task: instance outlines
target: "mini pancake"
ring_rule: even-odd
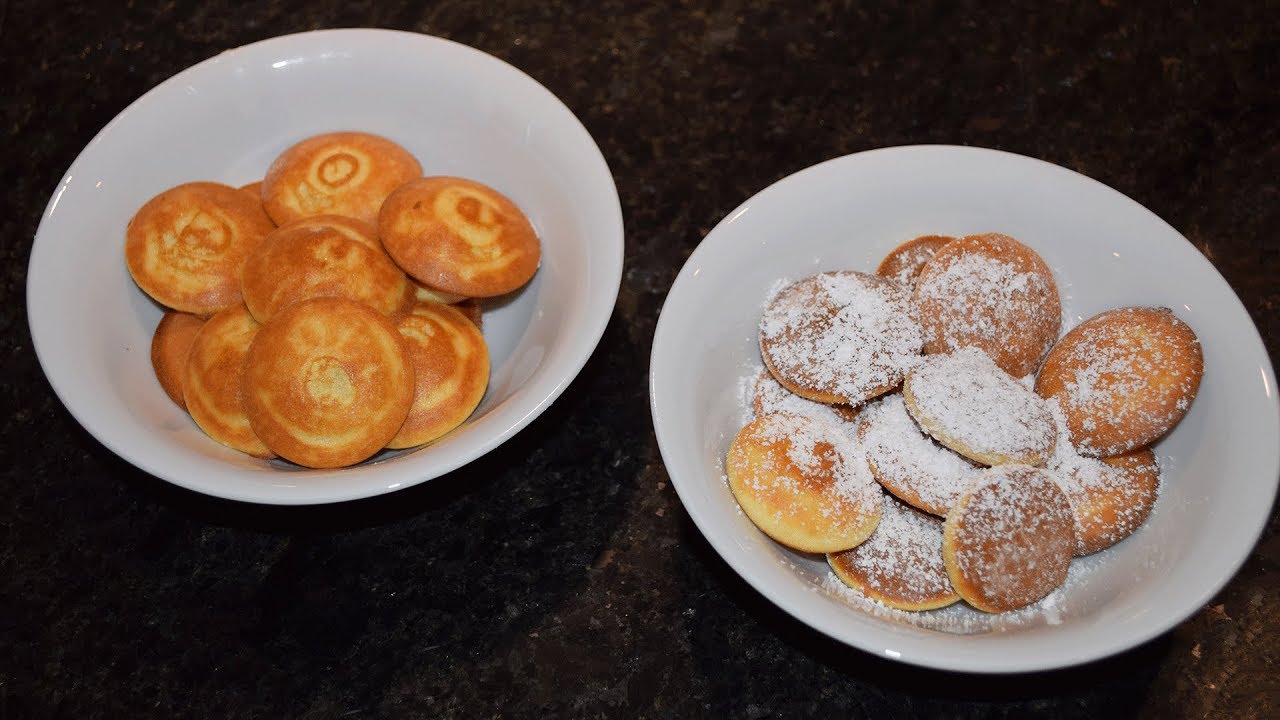
[[[384,137],[361,132],[334,132],[306,138],[282,152],[270,166],[263,180],[263,203],[267,212],[276,223],[283,225],[302,217],[324,214],[334,214],[352,217],[376,226],[379,211],[387,196],[399,186],[422,175],[421,165],[411,153],[399,144]]]
[[[1045,354],[1057,339],[1061,324],[1062,307],[1052,272],[1035,251],[1009,236],[992,233],[964,237],[944,245],[924,267],[916,281],[913,299],[926,339],[923,351],[927,354],[943,353],[970,346],[981,348],[1001,367],[1015,377],[1024,377],[1035,371]]]
[[[321,225],[291,225],[279,228],[269,235],[247,258],[242,273],[244,299],[255,318],[264,323],[293,303],[313,297],[341,296],[362,302],[387,316],[403,308],[411,291],[406,276],[382,251],[355,240],[337,229]]]
[[[1054,477],[1066,494],[1073,513],[1077,556],[1087,555],[1112,546],[1130,535],[1146,521],[1157,499],[1160,481],[1160,470],[1154,453],[1148,448],[1141,448],[1121,455],[1100,459],[1076,456],[1075,462],[1059,467],[1051,467]]]
[[[951,510],[945,521],[943,540],[943,558],[951,583],[961,598],[975,608],[988,612],[1003,612],[1027,606],[1049,594],[1065,580],[1076,544],[1073,528],[1073,515],[1066,495],[1046,471],[1023,465],[1005,465],[984,470],[982,477]]]
[[[247,417],[243,400],[242,381],[247,351],[261,327],[242,304],[217,313],[205,322],[192,341],[183,372],[183,386],[185,405],[192,418],[203,431],[219,443],[256,457],[270,458],[273,454],[254,432]]]
[[[365,460],[386,445],[402,426],[412,405],[414,384],[412,360],[401,336],[387,317],[360,302],[340,297],[319,297],[292,304],[263,326],[249,349],[243,383],[246,408],[253,429],[268,447],[289,461],[308,467],[327,468],[346,466]]]
[[[966,347],[951,353],[928,356],[907,374],[903,389],[906,407],[919,426],[945,446],[970,459],[986,465],[1013,463],[1044,465],[1054,450],[1058,436],[1049,404],[996,365],[983,351],[975,347]]]
[[[1096,456],[1113,456],[1153,443],[1181,421],[1196,396],[1204,370],[1201,346],[1194,331],[1167,308],[1132,307],[1109,310],[1085,321],[1064,335],[1047,357],[1034,386],[1040,396],[1057,401],[1065,416],[1072,443],[1081,451]]]
[[[284,225],[280,228],[291,228],[306,227],[331,229],[338,232],[352,240],[356,241],[385,256],[385,252],[378,237],[377,230],[374,225],[358,219],[339,215],[326,214],[300,218]]]
[[[865,463],[851,439],[832,424],[797,415],[780,413],[760,416],[740,430],[730,445],[726,466],[730,488],[746,516],[771,539],[797,550],[818,553],[835,552],[855,547],[871,535],[880,519],[883,494],[875,485]]]
[[[441,291],[430,288],[423,285],[411,277],[410,279],[413,284],[413,299],[418,301],[427,302],[433,302],[445,304],[456,304],[468,299],[466,296]]]
[[[760,347],[765,366],[785,388],[809,400],[828,403],[843,403],[855,406],[897,387],[907,367],[918,360],[922,342],[921,326],[913,319],[907,295],[896,282],[866,273],[843,271],[811,275],[781,290],[766,306],[760,324]]]
[[[407,418],[397,433],[386,445],[391,448],[406,448],[428,443],[444,435],[467,419],[479,404],[487,387],[490,367],[487,347],[478,327],[464,313],[452,306],[436,303],[417,303],[395,319],[395,327],[406,343],[413,365],[415,384],[413,402]]]
[[[131,219],[126,230],[125,255],[129,272],[139,287],[156,301],[168,308],[205,316],[241,303],[240,271],[247,254],[275,227],[259,203],[238,189],[217,183],[195,182],[177,186],[161,193],[144,204]]]
[[[956,238],[940,235],[926,235],[912,239],[897,246],[883,259],[876,270],[876,274],[896,280],[908,288],[913,287],[916,279],[927,262],[932,259],[940,248]]]
[[[879,525],[866,541],[851,550],[826,555],[828,563],[837,577],[848,586],[889,607],[913,611],[941,608],[960,600],[950,582],[943,559],[943,520],[921,512],[891,498],[887,497]]]
[[[259,180],[239,187],[240,190],[248,194],[260,203],[262,200],[262,188],[263,182]]]
[[[752,388],[752,401],[755,414],[760,415],[783,412],[807,416],[838,424],[851,423],[858,417],[859,410],[844,404],[831,405],[808,400],[788,390],[778,382],[768,370],[761,370]]]
[[[944,517],[979,476],[979,470],[969,460],[940,444],[923,432],[909,414],[902,395],[894,393],[881,398],[868,405],[861,413],[858,434],[873,476],[885,489],[909,506]]]
[[[183,394],[183,376],[188,355],[192,342],[206,320],[191,314],[168,310],[162,317],[154,333],[150,350],[153,368],[160,385],[171,400],[185,411],[186,406]]]
[[[454,177],[426,177],[404,184],[388,197],[380,213],[378,225],[384,246],[398,265],[430,290],[465,297],[491,297],[505,294],[523,286],[533,277],[540,263],[540,241],[528,219],[516,204],[493,188],[471,180]]]

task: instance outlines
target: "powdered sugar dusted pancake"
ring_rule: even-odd
[[[855,547],[872,533],[880,519],[883,494],[874,483],[854,440],[832,424],[798,415],[780,413],[760,416],[740,430],[729,448],[726,466],[730,487],[744,513],[768,536],[785,545],[805,552],[834,552]]]
[[[849,550],[826,555],[829,565],[841,581],[889,607],[907,610],[924,610],[945,607],[960,599],[951,585],[943,559],[943,521],[890,498],[886,498],[883,513],[875,532],[863,543]]]
[[[1047,403],[999,367],[980,348],[968,347],[951,353],[928,356],[909,373],[904,384],[904,401],[912,416],[926,432],[943,444],[968,458],[987,465],[1010,463],[1043,465],[1054,450],[1057,435],[1052,413]]]
[[[1061,324],[1062,308],[1052,271],[1035,251],[1011,237],[995,233],[962,237],[942,247],[924,267],[916,281],[913,299],[925,334],[925,354],[943,353],[970,346],[981,348],[1001,367],[1016,377],[1023,377],[1035,371],[1045,354],[1057,339]]]
[[[943,557],[952,585],[963,599],[975,608],[989,612],[1002,612],[1027,606],[1048,594],[1065,580],[1076,546],[1071,508],[1065,494],[1045,470],[1023,465],[1005,465],[984,470],[982,479],[952,508],[944,523]]]
[[[943,246],[956,238],[942,235],[926,235],[912,239],[897,246],[883,259],[877,268],[876,274],[896,280],[905,287],[912,288],[918,276],[925,266]]]
[[[827,404],[809,400],[788,390],[778,382],[768,370],[761,370],[752,388],[752,398],[753,410],[757,416],[767,414],[783,412],[807,416],[839,424],[853,422],[858,416],[860,410],[844,404]]]
[[[1203,353],[1194,331],[1167,308],[1129,307],[1107,311],[1090,318],[1063,336],[1046,359],[1034,385],[1037,393],[1058,403],[1064,414],[1073,444],[1083,452],[1102,457],[1120,454],[1152,443],[1181,421],[1197,394],[1203,371]]]
[[[907,294],[896,282],[866,273],[843,271],[811,275],[781,290],[765,308],[760,326],[760,346],[765,365],[784,387],[804,397],[819,402],[857,405],[897,387],[906,371],[919,357],[922,340],[920,325],[913,319]]]
[[[979,469],[962,456],[935,441],[921,430],[909,414],[902,395],[894,393],[866,405],[860,416],[859,435],[872,474],[883,487],[908,505],[938,515],[945,515],[979,475]]]

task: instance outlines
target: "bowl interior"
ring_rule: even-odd
[[[290,504],[337,501],[389,491],[435,477],[485,453],[529,423],[569,384],[598,342],[615,301],[621,273],[622,223],[615,185],[596,144],[571,112],[545,88],[509,65],[476,50],[438,38],[384,30],[334,30],[284,36],[229,51],[197,65],[157,86],[121,113],[85,148],[54,192],[34,241],[28,281],[28,312],[38,357],[56,392],[79,421],[111,450],[156,476],[205,493],[249,501]],[[342,129],[367,131],[395,139],[418,157],[426,174],[462,175],[488,184],[510,196],[529,216],[543,243],[542,266],[530,285],[488,306],[484,330],[493,365],[490,386],[478,410],[463,427],[427,448],[380,456],[358,467],[333,471],[280,472],[287,464],[258,461],[213,443],[162,392],[149,367],[149,339],[163,311],[134,285],[123,262],[123,228],[140,205],[163,189],[195,179],[239,185],[260,179],[277,153],[308,135]]]
[[[975,148],[924,146],[878,150],[829,161],[782,180],[744,203],[709,234],[684,266],[668,297],[656,331],[651,368],[651,403],[659,444],[673,482],[695,522],[726,561],[760,592],[801,620],[839,640],[882,656],[926,666],[980,672],[1030,671],[1080,663],[1117,652],[1163,632],[1202,605],[1238,569],[1262,530],[1275,494],[1280,456],[1274,374],[1255,326],[1225,281],[1188,241],[1137,203],[1090,179],[1053,165],[1014,155]],[[822,558],[794,553],[769,540],[740,512],[724,479],[724,458],[730,441],[748,418],[738,381],[760,368],[756,329],[767,292],[778,281],[835,269],[873,270],[896,244],[923,234],[960,235],[991,231],[1007,233],[1036,248],[1055,273],[1064,302],[1064,329],[1105,309],[1127,305],[1169,306],[1195,329],[1203,344],[1206,372],[1198,397],[1184,421],[1155,447],[1165,472],[1160,498],[1149,521],[1132,537],[1102,553],[1075,561],[1066,584],[1040,604],[1011,614],[986,615],[960,605],[931,613],[904,613],[871,604],[834,582]]]

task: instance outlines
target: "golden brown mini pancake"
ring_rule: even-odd
[[[260,327],[242,304],[217,313],[207,321],[193,339],[184,368],[183,383],[185,405],[196,424],[217,442],[256,457],[271,457],[272,453],[255,434],[246,415],[242,389],[242,379],[247,352]]]
[[[756,415],[785,412],[807,416],[840,424],[854,422],[860,413],[858,409],[845,404],[828,404],[811,401],[786,389],[767,369],[762,369],[752,389],[752,404]]]
[[[180,311],[206,316],[241,303],[240,271],[247,254],[275,227],[260,205],[246,193],[229,186],[206,181],[180,185],[160,193],[141,207],[130,221],[126,230],[125,255],[130,274],[141,289],[162,305]]]
[[[361,132],[334,132],[310,137],[292,146],[279,155],[269,168],[263,181],[263,203],[272,219],[282,225],[302,217],[324,214],[336,214],[355,218],[376,226],[379,209],[389,194],[399,186],[422,175],[422,170],[418,160],[402,146],[384,137]]]
[[[1009,236],[991,233],[964,237],[944,245],[924,267],[916,280],[913,300],[926,337],[925,354],[943,353],[969,346],[981,348],[1001,367],[1015,377],[1023,377],[1034,372],[1059,335],[1062,307],[1052,272],[1036,251]]]
[[[817,402],[857,405],[897,387],[907,367],[918,359],[922,341],[920,325],[913,319],[907,294],[896,282],[871,274],[843,270],[809,276],[781,290],[766,306],[760,324],[760,345],[765,367],[790,391]]]
[[[430,288],[423,285],[411,277],[410,279],[413,284],[413,299],[424,302],[433,302],[445,304],[456,304],[468,299],[466,296],[441,291]]]
[[[796,550],[821,553],[842,551],[859,545],[875,530],[882,510],[883,494],[875,485],[864,461],[851,439],[832,424],[798,415],[780,413],[760,416],[740,430],[730,446],[727,461],[729,486],[746,516],[769,537]]]
[[[324,225],[291,225],[272,232],[247,258],[242,273],[244,299],[255,318],[264,323],[293,303],[313,297],[341,296],[362,302],[388,316],[404,308],[410,289],[406,276],[381,250],[352,239],[340,230]]]
[[[905,405],[920,427],[945,446],[970,459],[986,465],[1013,463],[1044,465],[1056,447],[1057,429],[1050,406],[1027,387],[1000,368],[981,349],[966,347],[954,352],[928,356],[908,373],[902,389]]]
[[[891,498],[887,498],[879,524],[870,537],[858,546],[847,551],[827,554],[827,560],[834,573],[842,582],[889,607],[913,611],[934,609],[951,605],[959,599],[949,580],[942,554],[943,523],[941,519],[921,512]]]
[[[262,198],[262,188],[263,182],[260,180],[242,186],[238,189],[247,193],[261,204]]]
[[[1068,498],[1074,517],[1077,543],[1075,553],[1079,556],[1096,552],[1111,546],[1130,535],[1146,521],[1157,498],[1160,479],[1160,470],[1154,453],[1148,448],[1142,448],[1120,455],[1102,459],[1078,457],[1068,467],[1054,468],[1056,479]]]
[[[479,300],[473,298],[469,299],[464,299],[451,305],[469,319],[478,329],[483,330],[483,307]]]
[[[186,406],[183,396],[183,376],[188,355],[192,342],[206,320],[192,314],[173,311],[167,311],[160,320],[154,333],[151,348],[151,358],[155,374],[165,392],[174,403],[185,410]]]
[[[491,297],[517,290],[532,278],[540,263],[540,242],[527,217],[512,201],[493,188],[471,180],[454,177],[426,177],[404,184],[388,197],[379,216],[378,226],[386,251],[404,270],[429,289],[465,297]]]
[[[940,235],[926,235],[912,239],[897,246],[882,260],[876,271],[877,275],[894,279],[909,288],[913,287],[916,279],[927,262],[932,259],[940,248],[956,238]]]
[[[1064,335],[1049,354],[1036,380],[1035,391],[1047,399],[1055,400],[1064,413],[1072,443],[1083,452],[1104,458],[1151,444],[1181,421],[1196,396],[1203,373],[1203,354],[1195,332],[1167,308],[1129,307],[1106,311],[1085,321]]]
[[[1045,470],[1022,465],[1004,465],[983,471],[983,478],[952,508],[944,523],[943,558],[952,585],[961,597],[975,608],[988,612],[1002,612],[1027,606],[1049,594],[1065,580],[1076,544],[1071,509],[1065,494]]]
[[[431,442],[458,426],[470,416],[483,397],[489,379],[489,359],[487,345],[477,326],[462,312],[451,306],[438,303],[416,303],[395,319],[395,327],[404,339],[413,363],[415,382],[414,398],[408,417],[398,432],[386,445],[391,448],[407,448]]]
[[[244,377],[245,404],[252,427],[265,444],[283,458],[307,467],[328,468],[350,465],[371,457],[393,437],[407,418],[413,398],[414,379],[412,361],[401,336],[387,317],[362,303],[342,297],[323,297],[300,301],[284,309],[260,330],[249,350]]]
[[[935,441],[919,428],[908,412],[902,394],[893,393],[868,404],[860,415],[858,434],[873,476],[883,487],[903,502],[918,509],[944,517],[978,477],[979,471],[969,460]]]

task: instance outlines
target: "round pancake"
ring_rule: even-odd
[[[781,290],[767,304],[760,323],[760,347],[765,366],[785,388],[809,400],[833,404],[842,403],[854,406],[897,387],[907,367],[918,360],[922,342],[921,328],[913,318],[906,292],[894,281],[861,272],[843,271],[811,275]]]
[[[323,214],[300,218],[281,226],[281,228],[293,228],[304,227],[332,229],[380,254],[385,255],[375,226],[371,224],[358,219],[339,215]]]
[[[859,410],[849,405],[841,404],[832,405],[808,400],[788,390],[778,382],[766,368],[760,372],[752,388],[752,402],[755,415],[760,415],[783,412],[802,415],[838,424],[853,423],[858,416]]]
[[[827,554],[827,560],[835,575],[844,583],[886,606],[911,611],[934,609],[951,605],[960,599],[951,585],[943,559],[943,520],[921,512],[891,498],[886,498],[882,515],[877,528],[867,540],[856,547],[846,551]]]
[[[275,226],[250,195],[230,186],[207,182],[195,182],[177,186],[161,193],[144,204],[131,219],[126,230],[125,255],[129,272],[139,287],[160,304],[172,309],[205,316],[241,303],[240,270],[247,255]]]
[[[410,289],[406,276],[382,251],[352,239],[336,228],[303,224],[284,226],[271,233],[246,259],[242,274],[244,300],[256,319],[265,323],[291,304],[314,297],[338,296],[360,301],[387,316],[404,308]]]
[[[404,184],[388,197],[379,216],[378,226],[386,251],[407,273],[431,290],[466,297],[491,297],[505,294],[523,286],[534,276],[540,261],[540,241],[525,214],[509,199],[493,188],[471,180],[454,177],[426,177]]]
[[[1160,481],[1160,470],[1154,453],[1148,448],[1141,448],[1121,455],[1100,459],[1076,456],[1073,462],[1057,467],[1051,466],[1054,478],[1066,494],[1073,513],[1077,556],[1087,555],[1112,546],[1130,535],[1146,521],[1157,499]]]
[[[436,303],[416,303],[395,319],[395,327],[404,340],[412,361],[415,380],[413,402],[407,418],[397,433],[386,445],[391,448],[406,448],[428,443],[446,434],[467,419],[479,404],[487,387],[490,367],[488,349],[478,327],[462,312],[452,306]]]
[[[273,454],[254,432],[246,414],[242,388],[242,381],[247,351],[261,327],[242,304],[219,312],[206,321],[192,340],[183,373],[183,388],[185,405],[192,418],[205,433],[218,442],[256,457],[270,458]]]
[[[1035,251],[1009,236],[992,233],[962,237],[944,245],[924,267],[916,281],[913,299],[925,336],[924,353],[929,354],[943,353],[970,346],[981,348],[1001,367],[1015,377],[1024,377],[1035,371],[1045,354],[1057,339],[1061,325],[1062,307],[1052,272]]]
[[[336,214],[355,218],[375,226],[382,203],[398,186],[421,176],[422,170],[418,160],[402,146],[384,137],[361,132],[334,132],[306,138],[282,152],[270,166],[263,180],[263,203],[267,212],[275,222],[282,225],[302,217],[324,214]]]
[[[183,393],[183,376],[189,351],[195,336],[206,321],[192,314],[168,310],[162,317],[155,330],[150,350],[153,369],[162,388],[171,400],[181,408],[186,409]]]
[[[414,382],[412,361],[402,339],[389,318],[362,303],[342,297],[321,297],[294,303],[264,325],[250,348],[244,375],[244,392],[249,419],[260,438],[278,455],[302,466],[317,468],[340,467],[360,462],[385,447],[405,421],[412,403]]]
[[[856,546],[873,533],[881,515],[883,493],[877,488],[852,439],[831,424],[798,415],[778,413],[760,416],[740,430],[730,446],[726,467],[730,487],[744,513],[762,531],[777,542],[800,551],[821,553],[842,551]]]
[[[1057,441],[1057,432],[1051,408],[1045,401],[999,367],[981,349],[966,347],[954,352],[928,356],[908,373],[902,390],[906,407],[920,427],[945,446],[970,459],[986,465],[1013,463],[1043,466],[1053,452]]]
[[[1167,308],[1131,307],[1106,311],[1089,319],[1066,333],[1050,352],[1036,380],[1035,390],[1043,397],[1057,402],[1065,416],[1072,443],[1081,451],[1096,456],[1113,456],[1153,443],[1181,421],[1196,396],[1204,370],[1202,351],[1195,332]]]
[[[468,299],[466,296],[436,290],[425,286],[421,284],[411,277],[410,279],[413,285],[413,298],[418,301],[427,302],[433,302],[445,304],[456,304]]]
[[[873,476],[884,488],[906,504],[929,513],[944,517],[979,476],[979,469],[964,457],[938,443],[920,429],[908,412],[902,395],[895,393],[883,397],[867,405],[861,414],[857,432]]]
[[[956,238],[940,235],[926,235],[912,239],[897,246],[883,259],[876,270],[876,274],[896,280],[908,288],[913,288],[916,279],[927,262],[932,259],[940,248]]]
[[[943,558],[952,585],[960,596],[973,607],[988,612],[1003,612],[1027,606],[1049,594],[1065,580],[1075,547],[1072,512],[1066,496],[1046,471],[1023,465],[1005,465],[984,470],[982,477],[949,512],[944,525]]]

